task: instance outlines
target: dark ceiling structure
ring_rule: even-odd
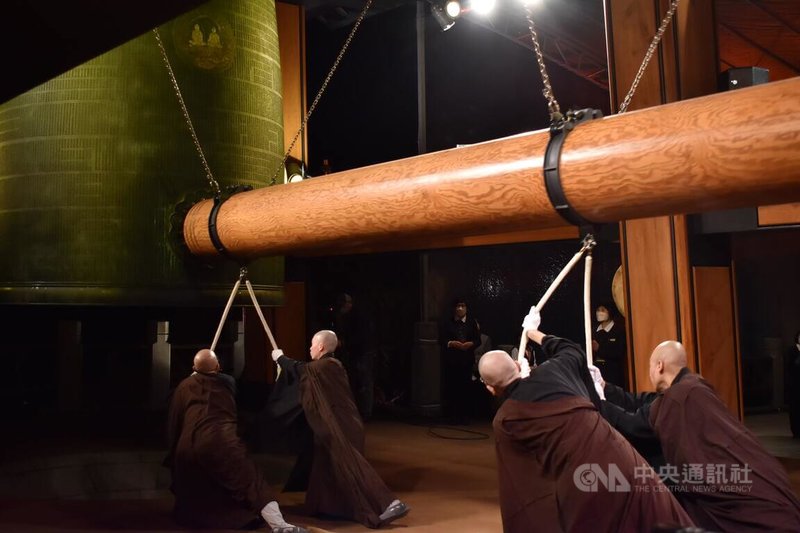
[[[800,1],[794,0],[716,0],[716,13],[719,49],[720,70],[738,67],[755,66],[769,69],[771,82],[800,75]]]
[[[201,4],[204,0],[118,0],[111,2],[107,0],[11,0],[4,3],[5,24],[0,36],[0,47],[6,51],[4,84],[0,84],[0,102],[5,101]],[[759,66],[770,70],[770,80],[777,80],[800,75],[800,2],[796,0],[715,0],[718,33],[720,70],[735,67]],[[557,2],[544,0],[532,7],[545,58],[601,87],[608,87],[603,26],[603,0],[561,0]],[[470,16],[471,20],[524,46],[533,48],[522,8],[516,0],[499,0],[496,11],[489,17]],[[364,7],[364,0],[288,0],[291,4],[304,5],[308,17],[320,21],[332,29],[350,26]],[[415,3],[415,0],[374,0],[370,10],[372,15]]]

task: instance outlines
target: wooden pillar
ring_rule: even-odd
[[[657,344],[668,339],[677,339],[687,347],[690,369],[698,370],[691,272],[688,251],[688,238],[685,215],[634,220],[621,223],[621,242],[628,294],[629,362],[632,366],[632,386],[637,390],[649,390],[648,366],[650,353]],[[716,48],[712,2],[685,0],[680,5],[642,79],[628,110],[640,109],[713,93],[716,89]],[[670,4],[669,0],[606,0],[607,31],[612,108],[617,109],[630,88],[650,43]]]
[[[305,42],[304,7],[280,2],[276,2],[276,10],[279,38],[282,86],[284,134],[284,151],[288,148],[301,125],[306,111],[306,101]],[[304,130],[289,155],[305,163],[307,156],[307,136]]]

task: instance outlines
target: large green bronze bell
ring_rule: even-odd
[[[149,32],[0,106],[0,303],[143,305],[223,304],[238,274],[239,264],[229,260],[211,262],[191,257],[181,241],[181,210],[213,194],[153,33]],[[283,141],[281,83],[275,5],[273,0],[213,1],[162,26],[159,32],[208,165],[222,189],[235,185],[265,187],[282,159]],[[279,303],[283,278],[283,258],[267,258],[247,265],[262,304]]]

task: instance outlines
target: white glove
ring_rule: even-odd
[[[594,386],[601,400],[605,400],[604,389],[605,382],[602,377],[601,372],[597,367],[593,365],[588,365],[589,371],[594,383]]]
[[[596,391],[601,400],[606,400],[604,393],[604,389],[600,383],[595,382],[594,385]]]
[[[284,355],[283,351],[280,349],[274,349],[271,354],[272,360],[276,362],[280,357]]]
[[[522,328],[527,331],[537,331],[541,323],[541,319],[539,311],[535,306],[532,306],[528,315],[524,319],[522,323]]]
[[[588,366],[590,374],[594,382],[603,386],[605,383],[599,368],[595,366],[590,364]]]
[[[526,378],[530,376],[531,370],[528,360],[524,356],[519,362],[520,364],[520,373],[522,378]]]

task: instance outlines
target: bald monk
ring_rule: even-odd
[[[603,410],[608,419],[624,433],[631,430],[639,436],[651,431],[659,441],[676,486],[675,494],[698,526],[720,532],[800,531],[800,503],[792,491],[786,471],[763,447],[756,437],[732,414],[710,386],[702,377],[689,371],[684,347],[676,341],[666,341],[657,346],[650,356],[649,377],[657,392],[644,395],[632,395],[611,384],[604,385],[607,399],[621,408],[610,406]]]
[[[321,330],[313,336],[309,350],[312,361],[302,362],[286,357],[280,349],[273,350],[272,357],[280,366],[287,379],[299,380],[299,401],[307,421],[313,432],[313,455],[305,500],[307,511],[312,514],[327,515],[351,519],[371,528],[381,527],[407,514],[410,508],[395,497],[363,455],[365,438],[363,424],[355,404],[344,366],[333,356],[339,340],[331,330]]]
[[[478,361],[481,378],[490,393],[505,399],[493,421],[496,443],[502,520],[505,533],[554,532],[649,532],[656,526],[677,527],[692,526],[692,521],[631,445],[603,419],[597,409],[601,401],[589,372],[585,355],[579,346],[569,341],[540,332],[538,311],[534,307],[523,324],[530,339],[541,345],[547,361],[533,369],[529,377],[522,379],[518,363],[503,351],[489,351]]]
[[[237,416],[234,396],[235,382],[231,376],[221,373],[217,357],[211,350],[203,349],[196,354],[193,363],[194,373],[182,381],[175,390],[170,405],[168,419],[168,455],[164,462],[172,471],[171,489],[175,497],[174,516],[183,525],[195,528],[224,529],[254,528],[265,521],[272,533],[307,533],[306,529],[285,522],[275,497],[258,468],[248,457],[245,446],[237,436]]]

